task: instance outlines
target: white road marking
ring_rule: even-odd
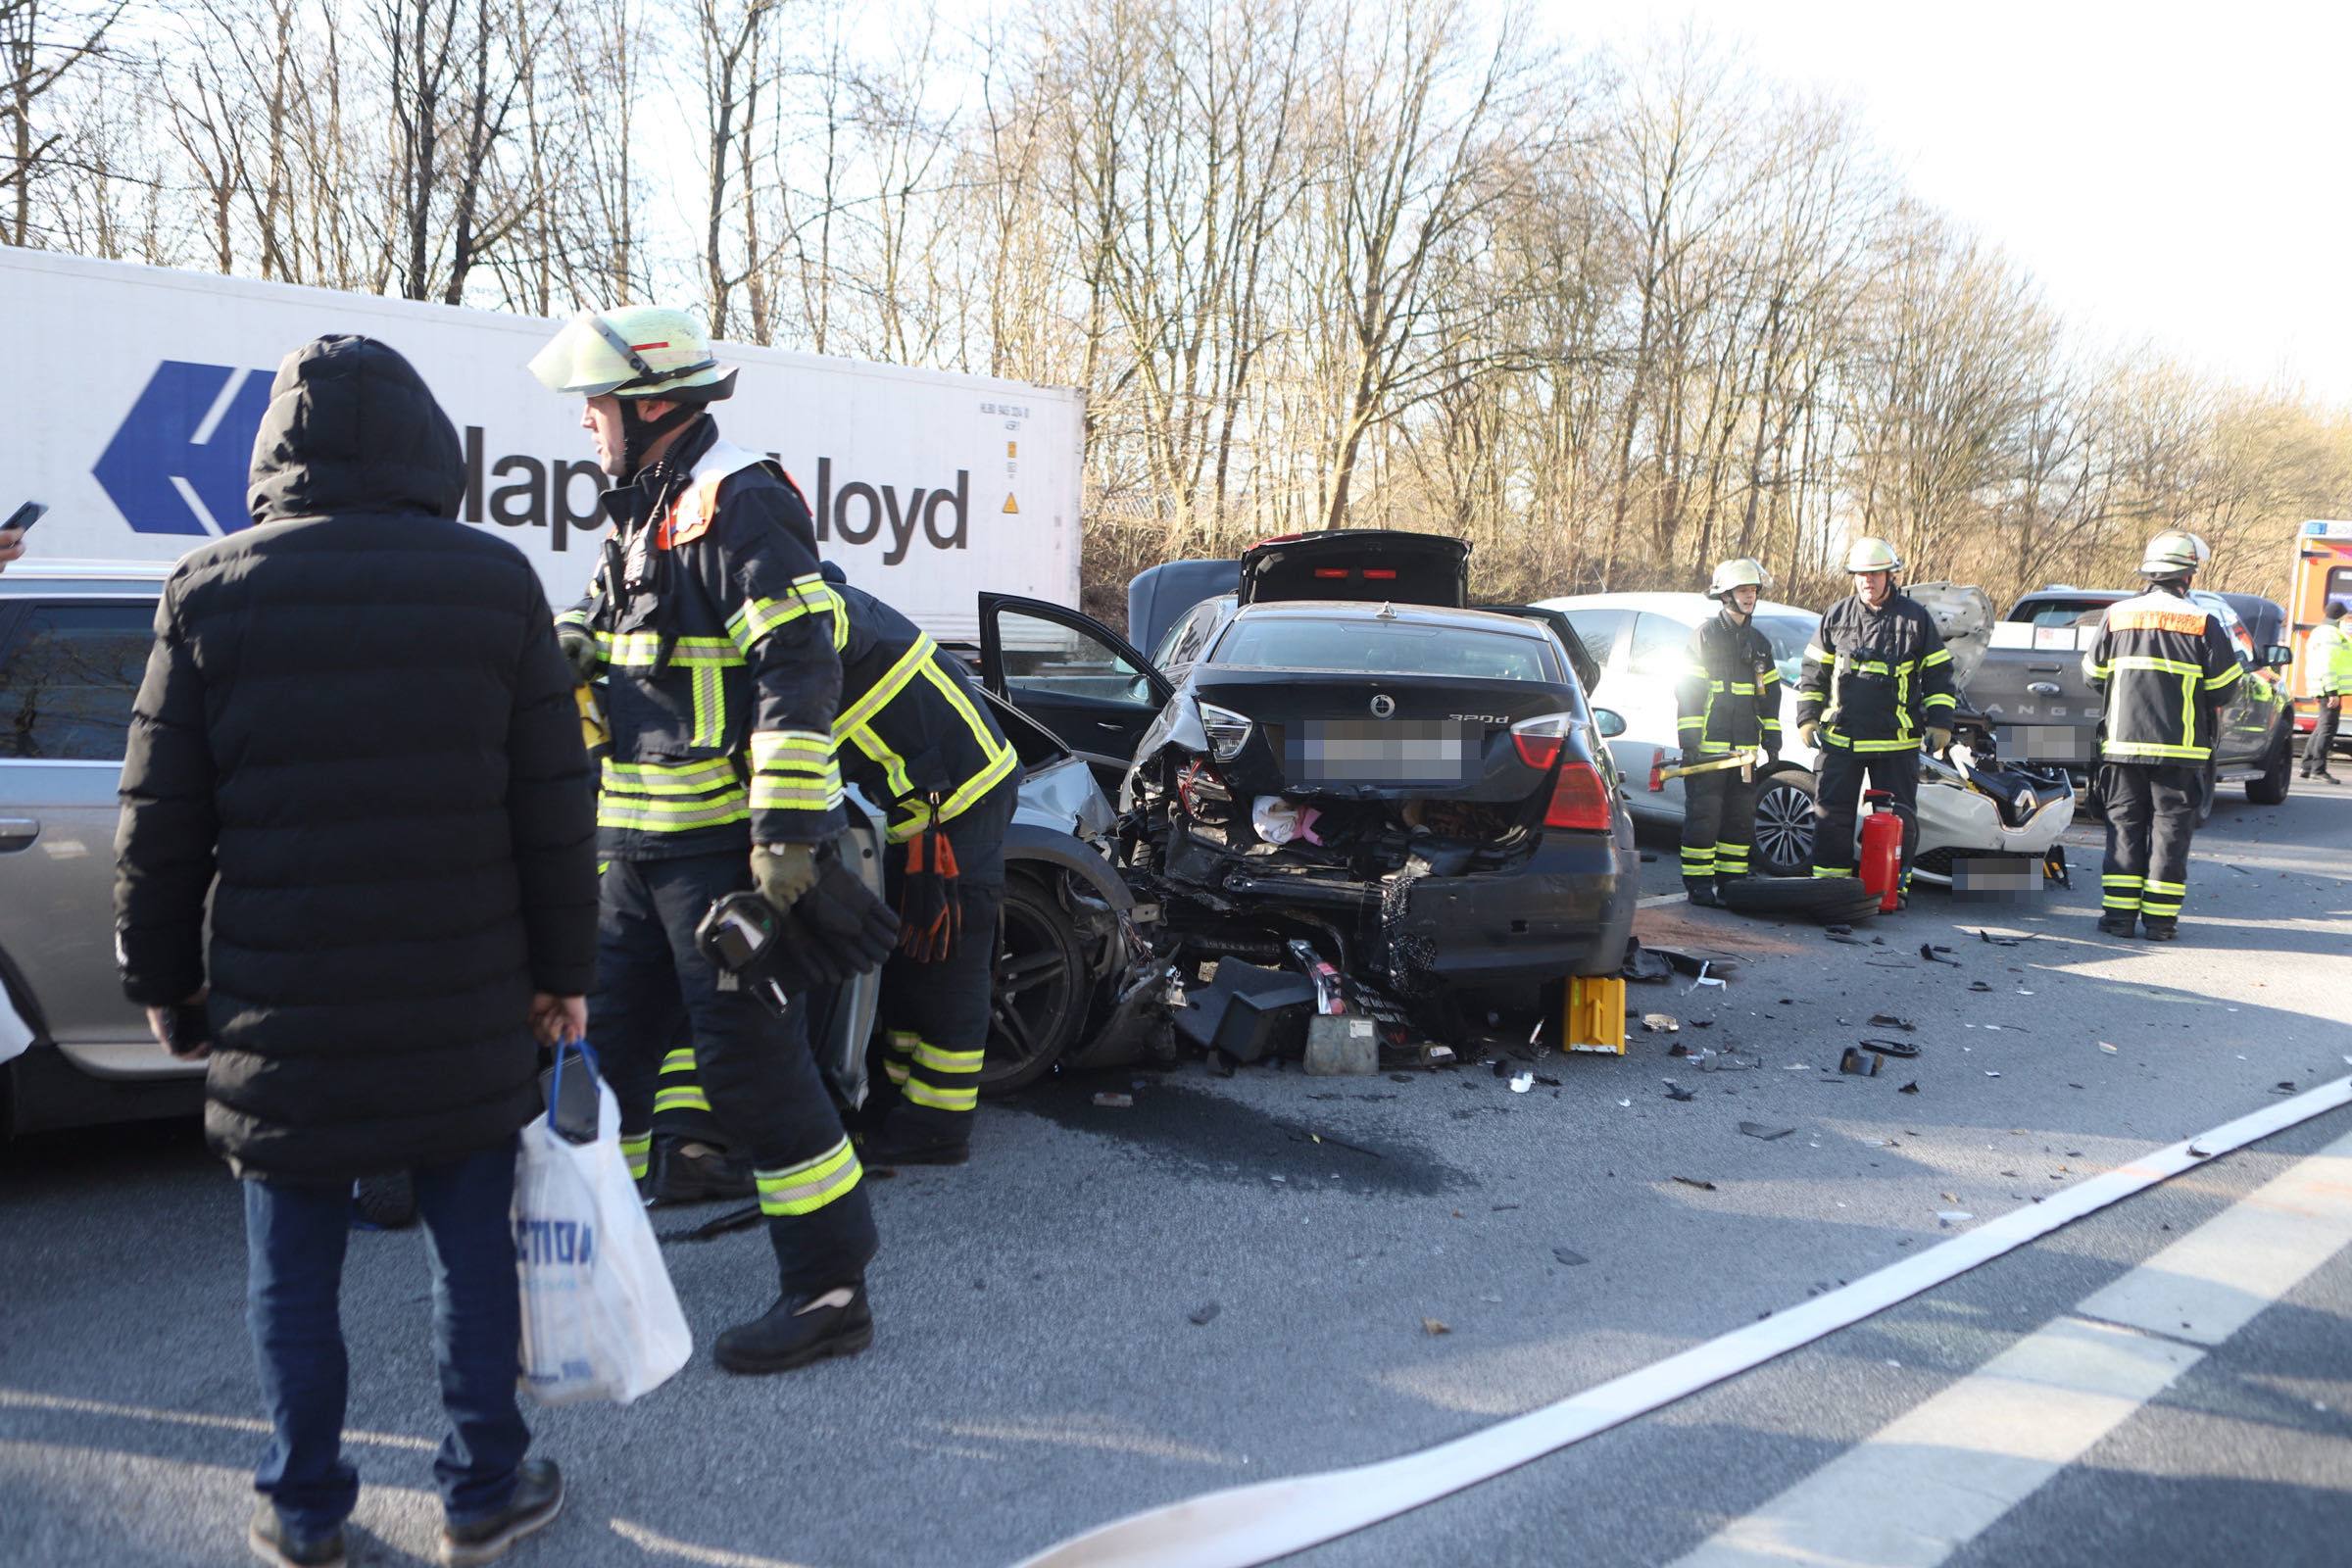
[[[2030,1203],[1854,1282],[1609,1382],[1450,1442],[1390,1460],[1204,1494],[1132,1514],[1071,1537],[1024,1560],[1020,1568],[1253,1568],[1433,1502],[1731,1378],[1853,1324],[2209,1159],[2352,1102],[2352,1078],[2327,1083],[2061,1191],[2039,1204]]]
[[[2219,1346],[2352,1241],[2352,1135],[2302,1161],[2055,1320],[1677,1560],[1675,1568],[1933,1568],[2023,1501],[2204,1357],[2192,1345]]]

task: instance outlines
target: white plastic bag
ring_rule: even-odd
[[[597,1081],[598,1118],[594,1141],[575,1145],[555,1131],[544,1113],[521,1131],[513,1214],[521,1293],[521,1387],[545,1404],[608,1398],[625,1404],[660,1386],[683,1366],[693,1351],[690,1333],[619,1144],[617,1103],[610,1088]],[[559,1052],[558,1075],[593,1071],[585,1055],[569,1046]]]

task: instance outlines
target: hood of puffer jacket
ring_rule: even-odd
[[[270,404],[255,438],[247,505],[256,524],[345,513],[409,512],[455,518],[465,488],[464,458],[456,430],[419,375],[404,357],[382,342],[357,335],[329,335],[306,344],[284,358],[273,382]]]

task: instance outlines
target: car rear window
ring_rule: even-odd
[[[1242,616],[1226,631],[1209,662],[1230,666],[1550,681],[1561,679],[1548,651],[1548,639],[1501,629],[1380,620],[1367,615],[1327,619]]]
[[[2028,622],[2037,626],[2054,628],[2096,623],[2097,619],[2114,600],[2110,598],[2063,598],[2030,600],[2014,605],[2005,619]]]
[[[24,612],[0,653],[0,759],[119,761],[123,758],[133,699],[141,681],[153,640],[154,607],[143,604],[102,605],[35,604]]]

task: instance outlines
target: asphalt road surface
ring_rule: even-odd
[[[541,1445],[571,1480],[566,1516],[513,1555],[515,1563],[863,1568],[1006,1564],[1126,1512],[1235,1485],[1399,1456],[1592,1387],[1800,1303],[2132,1158],[2352,1072],[2352,795],[2308,788],[2274,809],[2228,795],[2198,844],[2181,942],[2159,949],[2095,933],[2096,837],[2073,835],[2078,890],[2025,906],[1956,906],[1939,893],[1857,932],[1858,945],[1664,902],[1642,912],[1646,935],[1739,957],[1729,985],[1631,987],[1631,1005],[1679,1018],[1679,1034],[1635,1032],[1626,1056],[1542,1054],[1525,1094],[1484,1069],[1339,1080],[1262,1069],[1054,1083],[982,1114],[973,1165],[875,1183],[886,1247],[870,1277],[880,1337],[869,1354],[777,1379],[734,1380],[710,1365],[708,1338],[769,1302],[773,1266],[757,1233],[665,1249],[701,1348],[685,1372],[638,1404],[535,1411]],[[1777,1360],[1463,1493],[1298,1556],[1321,1565],[1897,1562],[1967,1567],[2352,1562],[2352,1261],[2338,1239],[2286,1245],[2257,1222],[2293,1210],[2258,1188],[2344,1179],[2352,1110],[2336,1110],[2213,1161]],[[250,1469],[265,1440],[242,1316],[243,1248],[235,1185],[183,1124],[26,1141],[0,1156],[0,1562],[187,1565],[244,1562]],[[354,1522],[356,1563],[429,1561],[437,1520],[427,1466],[437,1435],[422,1244],[416,1232],[355,1236],[344,1297],[353,1366],[350,1448],[368,1484]],[[2258,1282],[2242,1321],[2171,1329],[2114,1305],[2164,1249],[2194,1244],[2219,1280]],[[1879,1013],[1910,1020],[1921,1054],[1870,1079],[1832,1070]],[[2014,1370],[2052,1357],[2065,1366],[2162,1368],[2125,1391],[2053,1388]],[[1132,1090],[1132,1108],[1096,1107],[1102,1088]],[[1673,887],[1671,850],[1644,873]]]

